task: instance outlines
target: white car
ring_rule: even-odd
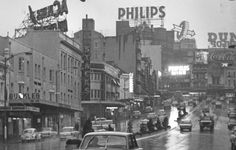
[[[44,138],[51,137],[55,137],[57,135],[57,131],[55,131],[50,127],[45,127],[47,128],[43,128],[43,130],[39,133],[41,133],[41,137]]]
[[[40,140],[41,138],[41,134],[38,132],[37,131],[35,128],[28,128],[24,130],[22,135],[21,136],[21,140],[22,142],[36,140]]]
[[[81,144],[80,145],[79,150],[120,150],[143,150],[143,148],[140,148],[133,133],[119,132],[112,132],[106,131],[108,132],[91,132],[86,134],[82,140]]]
[[[80,136],[78,135],[80,134],[79,131],[74,130],[74,127],[70,126],[66,127],[63,127],[61,132],[60,133],[60,139],[74,139]]]

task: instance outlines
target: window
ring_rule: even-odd
[[[50,92],[49,95],[49,101],[53,101],[53,94],[55,93]]]
[[[29,60],[28,62],[27,60],[27,67],[26,65],[27,69],[26,67],[27,71],[27,76],[29,76],[30,72]]]
[[[23,84],[19,84],[19,93],[24,93],[24,85]]]
[[[19,57],[19,71],[24,71],[24,58],[23,57]]]
[[[90,97],[93,98],[93,91],[95,90],[91,90],[90,93]]]
[[[38,66],[38,76],[40,79],[41,75],[41,68],[39,64]]]
[[[34,71],[35,69],[34,74],[35,72],[35,76],[37,79],[37,64],[35,64]]]
[[[50,69],[49,72],[49,81],[53,81],[53,70]]]

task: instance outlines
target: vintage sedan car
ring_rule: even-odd
[[[133,116],[134,118],[138,118],[141,117],[141,112],[137,110],[135,111],[133,111]]]
[[[21,140],[22,142],[36,140],[40,140],[41,138],[41,134],[38,132],[37,131],[35,128],[28,128],[24,130],[22,135],[21,136]]]
[[[229,118],[232,119],[236,118],[236,112],[230,112],[228,115]]]
[[[186,120],[181,120],[179,123],[180,131],[183,131],[184,129],[188,129],[191,133],[192,129],[192,124],[191,120],[190,120],[184,119]]]
[[[60,139],[63,139],[61,140],[66,139],[74,139],[80,136],[78,135],[80,134],[79,131],[74,130],[74,127],[70,126],[67,127],[63,127],[61,132],[60,133]]]
[[[228,108],[227,115],[228,113],[228,117],[230,113],[236,113],[236,108],[232,107]]]
[[[55,131],[50,127],[45,127],[47,128],[43,128],[43,130],[39,133],[41,133],[41,137],[43,138],[54,137],[57,135],[57,131]]]
[[[135,136],[134,137],[133,133],[119,132],[112,132],[109,131],[105,132],[91,132],[86,134],[82,140],[82,141],[80,145],[79,150],[95,150],[99,149],[116,150],[143,150],[143,148],[139,148]]]
[[[236,126],[236,119],[234,117],[233,119],[229,119],[229,121],[227,125],[228,125],[228,129],[231,130]]]
[[[157,114],[153,112],[152,113],[148,113],[147,115],[147,119],[156,119],[157,118]]]

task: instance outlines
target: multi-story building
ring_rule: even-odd
[[[103,62],[98,62],[92,61],[90,67],[91,71],[90,76],[90,99],[86,101],[84,100],[82,101],[82,105],[85,113],[83,117],[89,118],[100,117],[106,117],[110,118],[111,117],[109,113],[105,113],[109,112],[109,108],[112,107],[116,107],[116,109],[120,107],[124,107],[123,103],[119,101],[119,97],[120,79],[119,81],[120,70],[117,68],[107,63]],[[96,105],[98,107],[93,107]]]
[[[22,51],[30,50],[32,54],[31,56],[18,55],[13,58],[9,70],[10,70],[9,81],[9,105],[16,108],[25,107],[33,109],[37,112],[29,113],[25,113],[25,111],[20,111],[10,112],[9,117],[12,118],[17,118],[15,122],[13,120],[12,131],[9,130],[9,134],[20,134],[22,129],[28,126],[40,129],[43,127],[52,127],[56,130],[60,130],[61,127],[66,126],[73,126],[76,122],[80,123],[80,114],[82,110],[81,103],[81,74],[82,54],[80,45],[64,34],[58,31],[43,31],[29,30],[25,36],[16,39],[12,39],[10,48],[11,52],[18,53]],[[9,124],[9,129],[12,128]]]
[[[107,63],[106,55],[105,50],[105,37],[100,33],[95,30],[95,23],[93,19],[89,18],[85,18],[82,22],[84,30],[79,31],[74,34],[74,39],[83,44],[87,44],[83,42],[89,42],[83,40],[85,35],[84,34],[88,31],[91,33],[89,37],[90,51],[90,92],[89,90],[90,95],[88,99],[82,99],[82,105],[84,109],[83,118],[84,119],[90,118],[95,116],[98,117],[103,117],[107,115],[107,108],[111,107],[115,107],[119,108],[124,106],[123,104],[117,101],[119,98],[119,89],[120,87],[119,82],[119,78],[120,72],[118,68],[111,65]],[[100,107],[94,107],[95,104]]]

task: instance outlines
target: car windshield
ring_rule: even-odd
[[[111,148],[118,149],[125,149],[127,148],[127,144],[126,137],[122,136],[110,135],[92,135],[90,136],[86,136],[83,140],[80,148],[82,149],[86,149],[88,150],[98,148],[96,149],[103,147],[107,147],[109,149],[113,149]]]
[[[33,130],[24,130],[24,134],[29,133],[33,133],[35,131]]]

